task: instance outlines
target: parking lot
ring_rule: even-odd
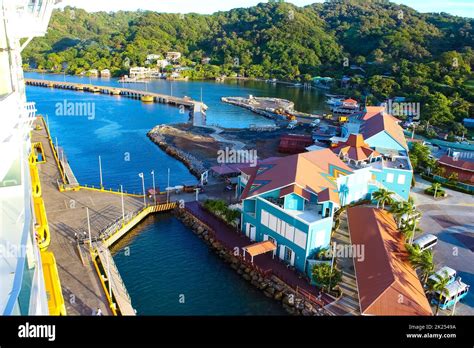
[[[448,266],[456,270],[463,282],[471,286],[469,293],[463,300],[456,305],[456,315],[474,315],[474,212],[474,196],[446,189],[449,197],[435,200],[434,198],[423,193],[424,189],[431,184],[417,176],[417,185],[412,191],[412,195],[415,200],[418,209],[423,215],[420,224],[421,229],[426,233],[430,233],[438,236],[438,242],[434,249],[434,257],[437,270],[443,266]],[[440,315],[451,315],[451,310],[440,311]]]

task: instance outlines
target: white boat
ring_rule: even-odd
[[[331,97],[325,102],[329,105],[332,106],[337,106],[335,107],[342,105],[343,98],[339,98]]]
[[[297,127],[298,123],[296,120],[291,121],[288,125],[287,128],[288,129],[293,129]]]

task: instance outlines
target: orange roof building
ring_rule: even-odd
[[[340,144],[332,149],[341,159],[350,160],[358,162],[364,161],[370,161],[373,159],[381,156],[381,154],[375,150],[369,147],[369,145],[365,142],[362,134],[351,134],[346,142]]]
[[[292,186],[292,192],[302,195],[301,190],[317,194],[328,189],[326,193],[328,199],[339,204],[339,199],[336,179],[338,175],[346,175],[352,172],[352,169],[348,166],[329,149],[323,149],[315,151],[279,158],[255,167],[243,168],[242,172],[248,176],[248,182],[241,196],[244,199],[278,189],[284,189],[285,193]]]
[[[421,284],[415,271],[408,260],[408,255],[403,238],[392,215],[385,210],[359,206],[350,208],[347,211],[351,244],[363,246],[363,258],[354,258],[354,262],[358,291],[361,314],[366,315],[380,315],[401,316],[405,315],[424,316],[432,316],[432,311]]]
[[[360,132],[368,142],[370,138],[377,136],[382,133],[384,133],[390,137],[404,149],[408,149],[408,147],[403,130],[399,125],[397,119],[393,117],[388,114],[383,114],[379,113],[371,117],[361,125]],[[382,148],[385,141],[381,141]],[[377,145],[372,147],[378,147]]]

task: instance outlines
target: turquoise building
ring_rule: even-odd
[[[316,252],[322,248],[329,246],[334,213],[340,206],[337,182],[338,177],[350,174],[352,170],[329,149],[315,151],[271,160],[253,167],[242,168],[238,184],[238,191],[242,199],[242,214],[241,221],[242,231],[252,240],[258,242],[270,240],[277,246],[274,255],[304,273],[307,269],[307,259],[313,257]]]
[[[396,200],[408,200],[413,175],[406,142],[397,119],[385,113],[382,108],[368,108],[368,110],[353,116],[343,129],[343,136],[347,139],[332,149],[323,149],[281,158],[274,158],[260,162],[254,167],[241,168],[241,174],[238,181],[237,192],[242,201],[241,229],[252,241],[259,242],[270,240],[276,247],[272,254],[297,269],[310,275],[317,251],[330,246],[331,231],[334,223],[334,213],[341,207],[362,200],[371,199],[372,193],[382,188],[392,191]]]

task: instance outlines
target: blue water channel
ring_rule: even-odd
[[[155,170],[157,186],[165,187],[167,179],[167,168],[171,170],[171,186],[195,180],[184,165],[166,154],[147,138],[146,133],[156,125],[186,122],[189,115],[180,113],[178,108],[160,104],[144,104],[139,101],[121,97],[28,86],[27,91],[28,100],[37,102],[38,113],[46,116],[53,138],[64,151],[80,184],[99,185],[100,181],[98,159],[101,155],[104,187],[118,188],[120,184],[128,192],[141,192],[141,180],[137,173],[145,173],[146,187],[152,187],[151,171]],[[149,218],[134,231],[114,247],[114,257],[138,313],[144,315],[273,315],[284,314],[282,308],[250,285],[219,259],[203,242],[171,215],[160,215]],[[272,122],[246,110],[220,102],[221,96],[270,96],[286,98],[294,101],[298,110],[309,112],[319,112],[323,107],[323,95],[312,90],[276,86],[260,82],[233,82],[225,83],[203,82],[170,82],[161,80],[146,84],[125,85],[129,88],[142,89],[167,94],[181,97],[185,95],[200,100],[202,91],[203,101],[210,107],[207,115],[208,123],[235,128],[247,127],[251,124],[264,125]],[[94,106],[94,117],[80,116],[66,116],[58,114],[58,105],[66,102],[87,102]],[[92,84],[121,86],[116,80],[91,79]],[[89,78],[66,76],[67,81],[89,83]],[[44,75],[45,79],[64,80],[63,75]],[[25,77],[44,78],[41,74],[29,73]]]

